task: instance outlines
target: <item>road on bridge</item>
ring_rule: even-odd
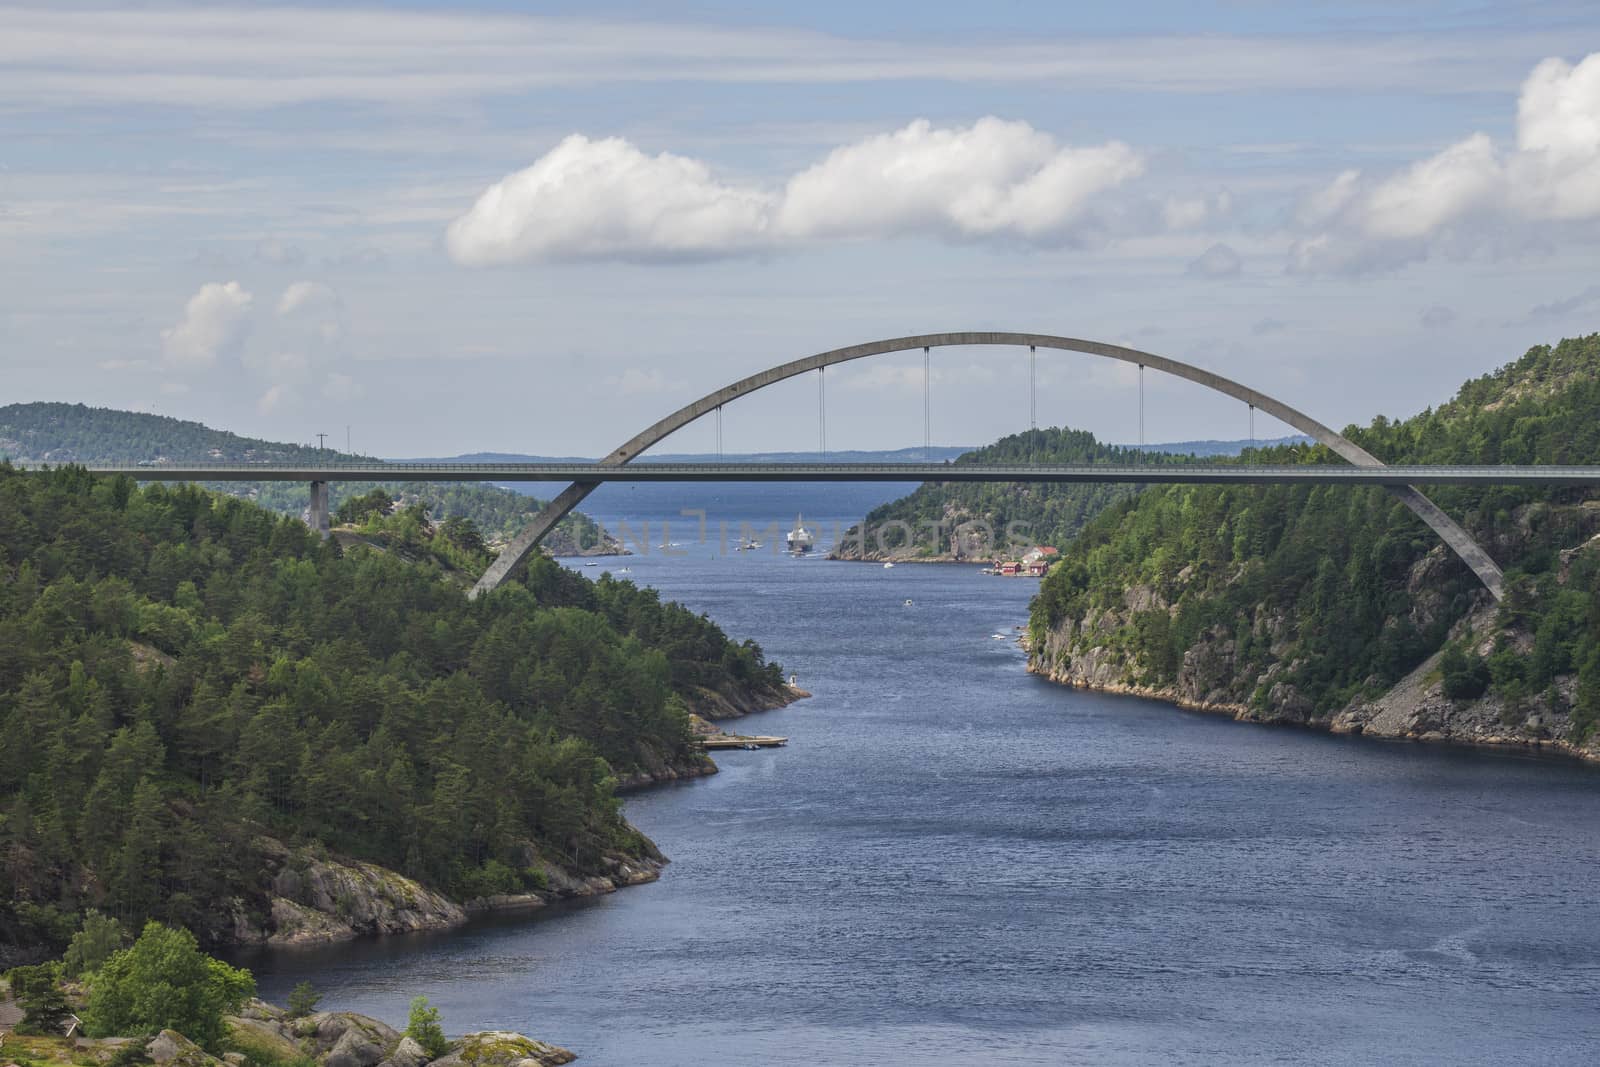
[[[94,473],[122,473],[147,481],[331,481],[644,482],[995,482],[1217,484],[1329,484],[1397,486],[1421,484],[1521,484],[1557,487],[1600,485],[1600,466],[1506,465],[1401,465],[1370,467],[1339,465],[1164,464],[1128,465],[992,465],[928,463],[853,464],[847,463],[654,463],[646,461],[628,464],[408,463],[306,465],[92,464],[86,468]]]

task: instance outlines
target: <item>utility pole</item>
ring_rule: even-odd
[[[328,434],[322,433],[316,434],[318,441],[318,451],[325,451],[325,440]]]

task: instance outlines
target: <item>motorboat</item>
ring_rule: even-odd
[[[883,565],[883,569],[891,569],[896,565],[892,562],[885,562]]]

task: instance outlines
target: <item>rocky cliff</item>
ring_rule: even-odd
[[[229,929],[207,931],[215,943],[282,946],[323,943],[365,936],[445,929],[465,923],[472,915],[489,912],[535,910],[562,899],[600,895],[655,880],[667,860],[646,840],[646,854],[641,860],[617,854],[602,857],[600,873],[583,874],[572,871],[530,852],[526,865],[539,870],[545,888],[537,892],[499,895],[456,901],[393,870],[306,847],[291,849],[268,838],[256,843],[267,864],[269,890],[265,910],[236,901]]]
[[[1339,733],[1421,741],[1538,748],[1600,762],[1600,738],[1574,717],[1577,680],[1575,673],[1560,674],[1546,690],[1521,700],[1508,700],[1494,693],[1468,699],[1453,699],[1445,693],[1441,648],[1390,688],[1376,687],[1334,707],[1319,707],[1314,695],[1292,681],[1302,664],[1292,656],[1294,634],[1288,614],[1259,607],[1252,617],[1209,627],[1183,654],[1173,682],[1147,685],[1148,669],[1132,649],[1129,633],[1151,611],[1174,616],[1177,609],[1155,590],[1143,585],[1126,588],[1121,606],[1089,611],[1079,620],[1069,619],[1029,639],[1029,671],[1061,684],[1163,700],[1191,709],[1224,714],[1241,721],[1299,726]],[[1526,623],[1496,606],[1485,593],[1477,596],[1474,607],[1450,629],[1448,640],[1482,657],[1507,649],[1525,657],[1532,651],[1533,637]],[[1442,546],[1416,563],[1408,577],[1403,620],[1422,632],[1448,610],[1435,579],[1451,563]],[[1241,670],[1240,633],[1269,649],[1266,670]],[[1561,584],[1565,584],[1571,562],[1582,552],[1600,552],[1600,535],[1562,553]],[[1194,576],[1187,567],[1176,576],[1179,589]]]

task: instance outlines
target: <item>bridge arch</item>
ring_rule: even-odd
[[[1031,347],[1093,355],[1150,368],[1198,384],[1262,410],[1327,447],[1355,466],[1383,466],[1382,462],[1343,435],[1289,405],[1225,377],[1187,363],[1118,345],[1054,335],[1005,332],[957,332],[919,335],[874,341],[820,353],[769,368],[695,400],[641,431],[599,462],[604,465],[623,465],[682,427],[749,393],[814,370],[877,355],[939,347],[978,346]],[[574,482],[554,498],[510,541],[472,589],[473,597],[496,588],[557,523],[598,486],[597,482]],[[1501,596],[1503,576],[1499,567],[1459,524],[1413,486],[1394,486],[1386,488],[1425,522],[1473,571],[1497,601]]]

